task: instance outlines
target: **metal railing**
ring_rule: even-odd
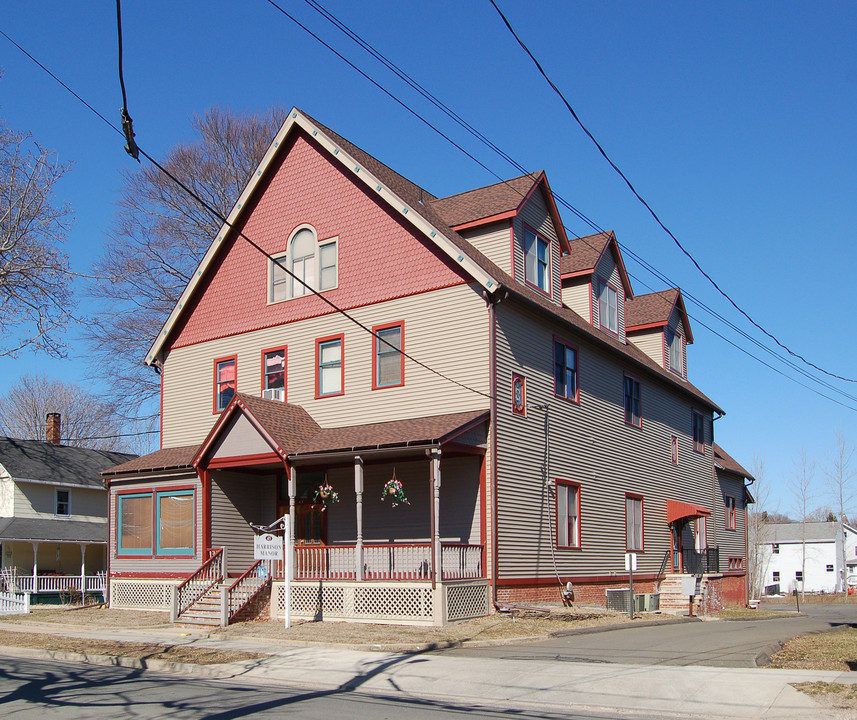
[[[171,622],[174,622],[200,598],[213,587],[223,580],[226,569],[226,548],[220,548],[209,552],[210,556],[203,565],[174,589],[173,600],[171,604]]]
[[[271,583],[272,561],[266,560],[258,560],[226,589],[223,601],[225,605],[221,612],[221,625],[226,626],[263,590]]]
[[[687,549],[682,549],[682,565],[685,573],[696,575],[715,573],[719,572],[719,547],[711,547],[703,550]]]

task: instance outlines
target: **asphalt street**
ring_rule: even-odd
[[[334,717],[355,720],[377,720],[406,717],[410,720],[436,720],[449,717],[498,719],[513,716],[522,720],[607,720],[611,718],[634,718],[638,720],[662,720],[663,715],[616,712],[557,712],[508,708],[451,701],[428,700],[415,697],[393,698],[358,692],[348,687],[331,690],[307,690],[269,682],[201,679],[132,669],[0,656],[0,713],[4,718],[82,720],[106,718],[160,718],[222,720],[237,718],[277,718],[289,715],[306,720],[329,720]]]
[[[628,628],[562,636],[543,641],[495,647],[450,649],[441,652],[462,656],[544,661],[686,666],[693,665],[740,668],[758,667],[767,664],[769,656],[780,648],[782,644],[796,635],[826,631],[842,625],[857,624],[857,604],[829,604],[802,605],[803,616],[752,620],[689,622],[675,625]],[[793,604],[778,609],[794,610]]]

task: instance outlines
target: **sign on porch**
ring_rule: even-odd
[[[254,536],[254,560],[273,560],[282,561],[284,558],[283,545],[283,538],[279,536],[271,534],[262,534]]]

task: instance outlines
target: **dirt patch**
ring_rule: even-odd
[[[93,629],[165,627],[169,625],[169,614],[164,612],[154,612],[112,609],[100,605],[75,608],[51,606],[32,606],[30,615],[0,615],[0,623],[18,624],[39,623],[52,623],[74,625],[84,625]]]
[[[771,657],[771,663],[768,667],[778,669],[800,669],[846,671],[857,670],[857,628],[845,627],[829,632],[800,636],[791,640],[784,645],[783,649]]]
[[[216,649],[178,644],[177,645],[101,640],[33,633],[12,632],[0,630],[0,646],[32,648],[56,652],[66,652],[131,658],[141,660],[161,660],[202,665],[208,665],[256,660],[266,656],[262,654],[238,651]]]
[[[821,704],[838,709],[857,709],[857,685],[836,683],[820,682],[793,683],[792,686],[798,690],[812,697]]]

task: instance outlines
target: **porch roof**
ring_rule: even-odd
[[[5,518],[0,521],[0,540],[12,540],[32,542],[66,542],[107,543],[107,522],[90,522],[45,518]]]
[[[679,501],[671,500],[667,499],[667,522],[671,523],[677,520],[689,518],[707,517],[711,517],[711,511],[703,506]]]
[[[488,410],[472,411],[336,428],[322,429],[299,449],[294,456],[298,456],[339,451],[355,451],[369,449],[426,444],[441,443],[488,419]]]

